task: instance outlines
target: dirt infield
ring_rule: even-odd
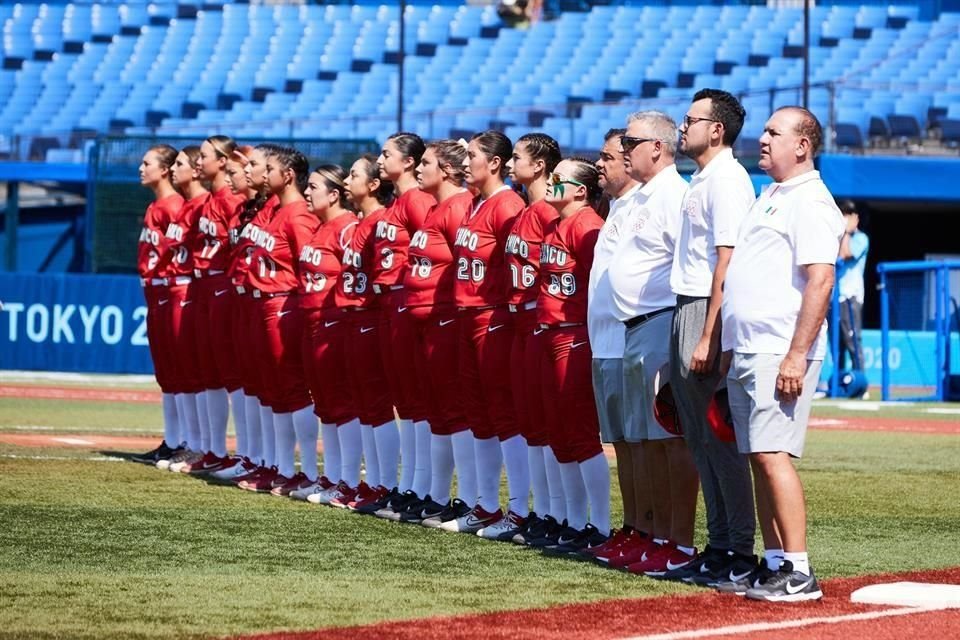
[[[0,397],[8,397],[42,399],[79,400],[110,402],[159,403],[162,395],[156,391],[144,391],[78,387],[73,387],[38,385],[18,385],[2,384],[0,388]]]
[[[66,447],[86,448],[100,450],[133,451],[145,451],[159,445],[159,440],[157,436],[106,436],[95,434],[72,433],[65,434],[0,433],[0,443],[33,448]],[[227,443],[228,448],[235,448],[235,440],[231,436]]]
[[[606,601],[597,603],[476,615],[440,617],[293,633],[278,633],[243,636],[246,640],[345,640],[366,637],[381,640],[435,640],[450,638],[514,639],[520,637],[535,637],[539,640],[588,640],[643,639],[678,640],[682,638],[751,638],[804,640],[868,638],[882,640],[914,636],[948,638],[960,637],[960,609],[936,611],[850,603],[850,595],[855,589],[871,584],[904,580],[933,583],[960,583],[960,567],[941,570],[827,580],[822,585],[827,597],[818,602],[784,605],[753,602],[736,596],[706,592],[685,596]]]

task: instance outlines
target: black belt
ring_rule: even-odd
[[[673,311],[675,307],[665,307],[646,314],[642,314],[623,322],[627,329],[631,329],[651,319],[664,313]]]
[[[390,292],[404,289],[404,285],[400,284],[390,285],[377,284],[373,284],[372,288],[375,294],[382,295]]]
[[[273,298],[289,296],[293,293],[291,291],[273,292],[267,292],[257,289],[253,289],[251,292],[252,297],[256,299],[265,298]]]

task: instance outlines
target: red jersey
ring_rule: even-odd
[[[331,309],[341,306],[340,302],[344,301],[348,307],[350,301],[343,300],[344,296],[340,284],[340,276],[344,269],[343,258],[350,245],[351,238],[360,220],[352,212],[340,216],[329,222],[321,224],[314,235],[300,250],[298,269],[301,307],[309,309]]]
[[[205,275],[210,271],[226,272],[230,265],[229,230],[237,216],[239,208],[244,201],[244,197],[233,194],[229,187],[224,186],[208,198],[197,221],[197,227],[191,235],[191,249],[194,259],[194,269]]]
[[[194,245],[193,236],[197,228],[197,221],[210,194],[205,192],[200,195],[185,201],[180,209],[179,214],[170,220],[165,233],[165,242],[167,249],[161,257],[157,270],[159,277],[173,277],[193,274],[194,262],[194,257],[191,249]]]
[[[453,305],[455,272],[453,265],[453,248],[458,230],[462,224],[465,215],[472,210],[473,196],[467,191],[457,194],[432,207],[427,215],[422,227],[411,238],[408,253],[408,267],[403,280],[406,306]]]
[[[352,305],[365,308],[374,306],[375,296],[372,287],[371,274],[372,266],[377,256],[374,252],[374,235],[376,227],[384,218],[388,210],[384,208],[372,212],[364,216],[355,229],[350,244],[344,254],[344,268],[341,278],[341,289],[344,300],[352,301]]]
[[[178,192],[153,202],[147,207],[138,244],[138,256],[137,265],[140,276],[145,279],[160,277],[161,257],[167,249],[165,234],[170,223],[178,214],[184,203],[183,197]]]
[[[231,252],[231,263],[228,271],[233,285],[240,286],[245,285],[247,272],[250,267],[256,246],[254,239],[264,232],[262,231],[272,219],[275,212],[279,205],[279,199],[273,194],[248,223],[241,228],[239,216],[234,219],[230,232]]]
[[[320,223],[316,216],[310,213],[304,200],[298,200],[276,209],[272,219],[254,240],[256,247],[252,255],[251,264],[247,274],[247,283],[252,287],[268,293],[290,292],[296,290],[298,286],[296,267],[301,248],[306,244],[316,231]]]
[[[454,256],[456,261],[455,300],[458,307],[479,307],[505,304],[509,297],[509,281],[505,259],[505,246],[512,226],[516,217],[525,205],[521,197],[509,188],[505,187],[484,201],[474,200],[474,209],[465,216],[463,225],[458,230],[455,243]]]
[[[511,304],[519,305],[536,300],[539,293],[540,248],[544,237],[544,230],[553,220],[559,217],[558,211],[544,200],[540,200],[523,210],[516,219],[506,244],[506,260],[510,273],[512,291],[509,300]]]
[[[587,319],[587,304],[589,275],[593,260],[595,247],[603,221],[591,207],[585,207],[567,219],[558,218],[548,225],[541,248],[540,259],[541,286],[537,304],[537,322],[544,324],[555,325],[559,323],[585,323]]]
[[[411,236],[422,227],[429,209],[436,204],[435,199],[419,189],[411,189],[399,197],[387,208],[385,216],[377,223],[374,234],[374,249],[377,259],[371,266],[370,276],[374,284],[388,287],[402,283],[407,259],[407,253]]]

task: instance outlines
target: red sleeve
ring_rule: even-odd
[[[466,215],[472,205],[472,197],[467,192],[451,197],[442,225],[442,233],[447,240],[450,246],[452,252],[455,242],[457,233],[459,229],[463,224]]]
[[[600,229],[602,225],[602,220],[592,211],[585,215],[581,223],[577,225],[577,231],[573,246],[578,264],[582,266],[588,273],[592,267],[594,258],[595,246],[599,237]]]
[[[427,215],[432,207],[436,205],[435,199],[427,193],[423,192],[418,189],[407,203],[404,214],[405,218],[404,223],[408,231],[411,236],[423,227]]]
[[[506,245],[506,241],[512,230],[516,217],[524,209],[524,201],[513,192],[513,197],[505,197],[498,203],[493,217],[494,229],[498,244],[502,247]]]
[[[288,218],[286,232],[292,256],[295,265],[301,249],[304,245],[308,244],[320,225],[319,220],[311,213],[307,209],[305,205]]]

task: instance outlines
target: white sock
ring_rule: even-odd
[[[587,522],[588,505],[586,489],[580,470],[579,464],[575,462],[560,463],[560,472],[562,480],[566,506],[566,519],[570,527],[579,530],[583,529]]]
[[[774,571],[778,570],[784,558],[784,553],[783,549],[766,549],[764,552],[764,559],[768,569]]]
[[[476,504],[478,494],[477,489],[477,475],[475,445],[475,439],[471,430],[464,430],[451,436],[455,467],[457,478],[458,498],[470,506]]]
[[[243,455],[252,461],[258,462],[262,459],[263,451],[260,420],[260,405],[258,399],[254,396],[244,395],[245,416],[245,420],[247,428],[247,450]]]
[[[196,394],[190,393],[176,394],[178,414],[181,419],[181,436],[186,442],[189,449],[193,451],[200,451],[201,444],[200,427],[197,407]],[[185,431],[183,428],[185,422]]]
[[[260,408],[260,432],[262,447],[262,458],[264,466],[271,467],[276,465],[276,456],[274,430],[273,418],[274,414],[272,409],[261,405]]]
[[[477,463],[478,504],[488,512],[496,512],[499,508],[499,493],[501,472],[503,457],[498,437],[491,438],[474,440],[475,452]]]
[[[296,438],[293,421],[293,412],[275,413],[273,419],[276,442],[275,446],[276,464],[279,474],[290,479],[296,472],[295,468]]]
[[[362,443],[361,426],[358,419],[354,419],[337,427],[340,446],[342,470],[341,479],[350,487],[355,488],[359,485],[362,454]]]
[[[370,486],[374,488],[381,485],[379,463],[377,454],[374,427],[361,424],[361,431],[363,452],[366,474],[365,482]]]
[[[210,426],[210,451],[221,458],[227,455],[226,439],[229,417],[229,396],[225,388],[206,390],[207,409]]]
[[[808,576],[810,575],[810,570],[808,554],[807,552],[785,552],[783,560],[791,563],[794,570]]]
[[[207,404],[207,390],[195,394],[195,401],[199,421],[200,447],[199,451],[205,452],[210,451],[211,437],[211,427]]]
[[[318,460],[317,451],[319,428],[317,417],[313,413],[312,407],[308,406],[293,413],[293,425],[300,451],[300,469],[310,481],[315,481],[318,476]]]
[[[323,451],[323,475],[331,482],[335,484],[339,483],[342,478],[342,462],[337,425],[322,423],[321,428]]]
[[[402,493],[408,490],[412,489],[416,464],[416,432],[412,420],[400,419],[399,424],[400,450],[400,480],[398,486],[399,491]]]
[[[454,469],[454,460],[452,436],[432,434],[430,451],[431,463],[431,480],[429,494],[434,501],[441,504],[446,504],[450,499],[450,491]]]
[[[509,496],[508,503],[509,510],[525,518],[529,513],[530,475],[528,459],[528,449],[526,440],[521,434],[500,442],[506,472]]]
[[[549,488],[544,457],[544,449],[547,447],[539,446],[528,446],[528,463],[530,474],[533,496],[533,509],[538,516],[542,517],[549,513],[550,497]]]
[[[412,489],[421,499],[429,492],[431,483],[431,439],[432,435],[429,422],[424,420],[414,423],[416,441],[415,468]]]
[[[247,429],[245,397],[241,388],[229,393],[235,433],[235,451],[236,455],[241,456],[247,455],[249,445]]]
[[[589,522],[595,526],[602,534],[607,535],[610,530],[610,470],[605,454],[602,452],[579,464],[580,471],[582,476],[589,503]]]
[[[162,393],[162,409],[164,425],[164,440],[169,448],[176,448],[181,442],[179,417],[176,404],[176,398],[174,394],[166,393]]]
[[[558,522],[562,522],[567,517],[566,502],[563,483],[559,464],[551,447],[545,445],[543,449],[549,492],[549,515],[553,516]]]
[[[396,420],[392,420],[374,429],[377,452],[377,458],[379,463],[381,484],[388,489],[396,488],[400,453],[400,437]]]

